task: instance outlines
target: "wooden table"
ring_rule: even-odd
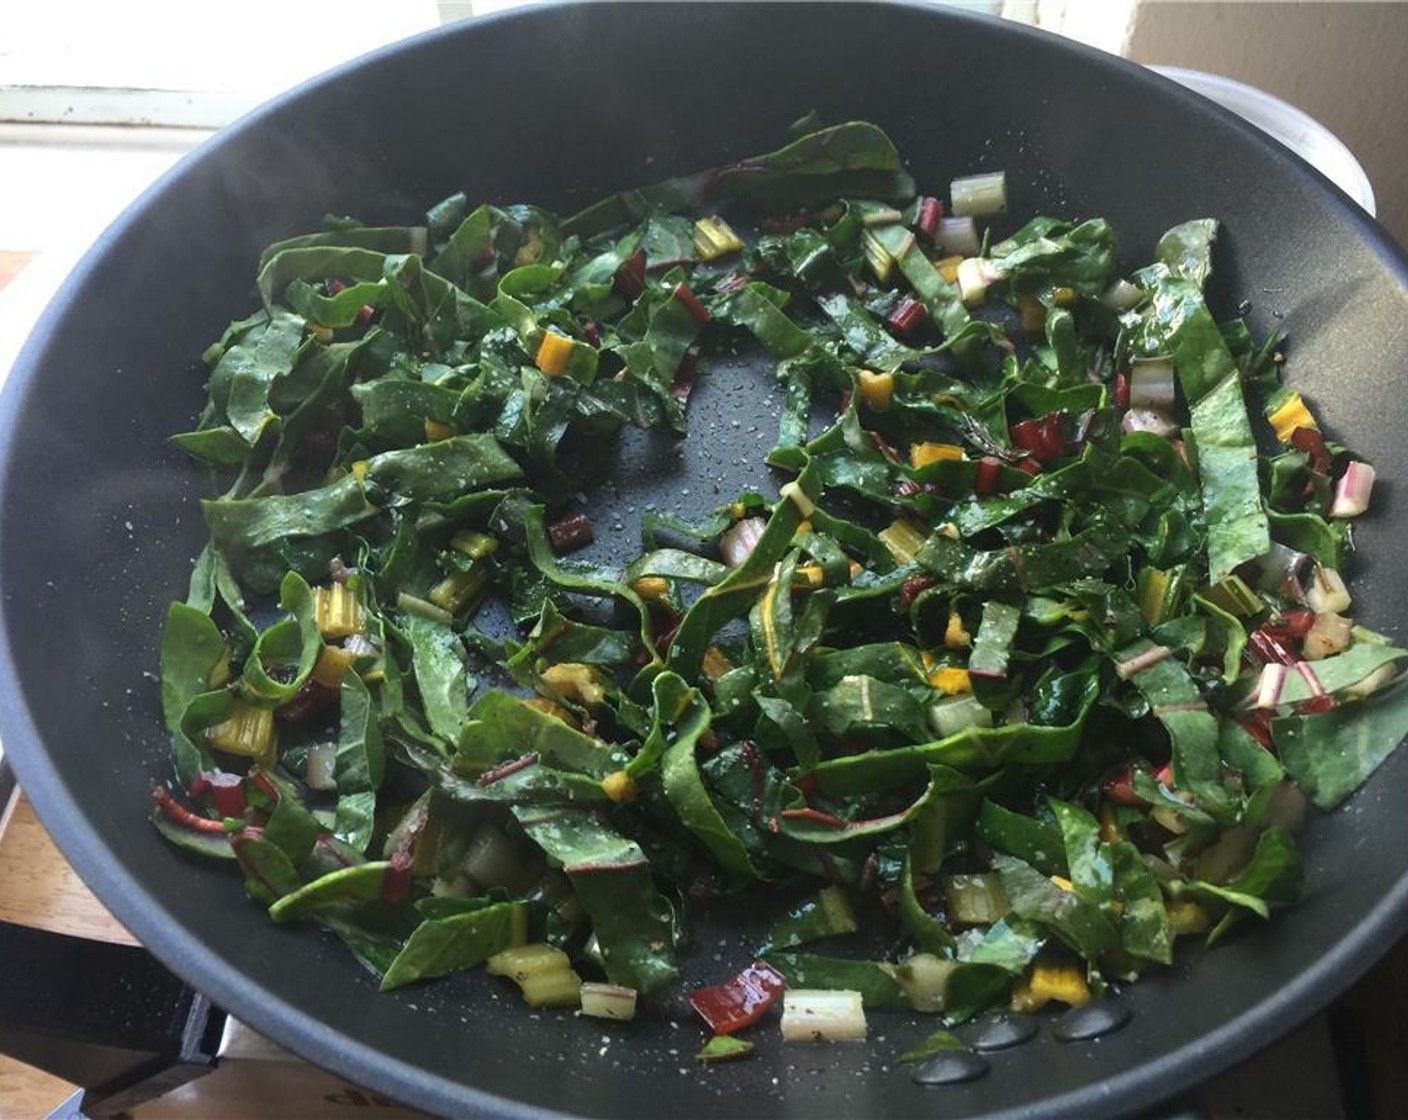
[[[0,811],[0,920],[101,941],[137,944],[136,940],[96,899],[56,849],[25,798],[18,791],[6,809]],[[75,1086],[0,1053],[0,1117],[33,1120],[45,1116],[73,1093]]]

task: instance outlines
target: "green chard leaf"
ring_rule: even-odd
[[[1240,564],[1266,554],[1270,544],[1269,525],[1262,505],[1257,474],[1256,443],[1247,412],[1238,369],[1213,318],[1204,303],[1200,281],[1171,273],[1158,277],[1147,309],[1126,317],[1134,328],[1134,345],[1146,356],[1170,355],[1189,406],[1208,533],[1210,579],[1213,583],[1228,577]]]
[[[637,843],[619,835],[582,810],[542,809],[515,806],[513,811],[529,836],[565,871],[596,932],[608,980],[648,994],[670,983],[678,973],[674,958],[674,917],[667,901],[655,890],[646,856]]]
[[[427,920],[418,925],[403,947],[386,969],[380,990],[388,991],[416,981],[442,976],[476,967],[498,952],[526,941],[527,916],[523,904],[515,902],[504,902],[441,918]]]
[[[379,713],[370,693],[357,673],[348,671],[340,687],[339,726],[334,767],[334,775],[338,796],[335,831],[338,837],[359,851],[365,853],[372,839],[377,791],[380,787],[385,770],[385,751],[380,730]]]
[[[471,717],[469,695],[472,685],[467,670],[463,643],[451,628],[440,623],[407,612],[399,619],[398,628],[410,646],[412,669],[428,724],[435,734],[452,743],[458,742],[468,729],[466,725]]]
[[[732,874],[751,879],[760,877],[745,847],[724,821],[710,796],[698,767],[696,752],[700,736],[710,728],[711,716],[708,702],[675,673],[665,672],[655,679],[652,686],[658,719],[674,725],[673,741],[665,748],[660,761],[660,775],[665,794],[682,823],[710,852],[721,867]]]
[[[1323,809],[1331,809],[1341,803],[1368,778],[1408,734],[1408,686],[1397,683],[1362,700],[1343,704],[1325,713],[1287,716],[1272,721],[1272,736],[1287,774]]]
[[[882,961],[853,960],[808,954],[777,951],[766,955],[765,960],[785,976],[790,987],[857,991],[861,993],[863,1006],[867,1009],[893,1009],[906,1007],[901,986],[895,976],[894,966]]]
[[[1096,905],[1074,890],[1067,890],[1020,860],[999,854],[994,861],[1015,915],[1049,929],[1084,957],[1094,959],[1121,942],[1118,927]]]

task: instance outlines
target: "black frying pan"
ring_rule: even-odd
[[[324,210],[401,223],[456,188],[490,201],[532,199],[568,208],[598,193],[775,147],[791,120],[814,108],[825,121],[872,118],[892,133],[921,182],[940,188],[956,173],[1005,167],[1015,212],[1108,216],[1125,238],[1126,263],[1145,261],[1159,232],[1179,220],[1211,213],[1226,222],[1213,297],[1226,312],[1248,298],[1255,331],[1289,330],[1292,378],[1315,398],[1329,424],[1394,480],[1408,476],[1403,379],[1408,358],[1408,265],[1378,227],[1303,163],[1202,100],[1121,61],[1042,35],[944,10],[914,6],[558,6],[459,26],[383,51],[281,99],[208,144],[155,187],[108,232],[63,289],[21,356],[0,403],[0,730],[44,822],[100,898],[173,969],[270,1037],[385,1094],[441,1113],[767,1116],[958,1115],[1087,1116],[1140,1109],[1246,1056],[1329,1000],[1408,927],[1408,755],[1398,754],[1337,816],[1310,825],[1306,905],[1179,975],[1136,985],[1131,1025],[1098,1043],[1061,1044],[1048,1037],[998,1057],[993,1075],[962,1088],[922,1089],[893,1065],[893,1054],[927,1028],[886,1020],[868,1045],[784,1049],[767,1029],[753,1062],[696,1069],[697,1026],[642,1022],[623,1028],[526,1009],[481,975],[384,997],[331,938],[274,927],[231,877],[191,865],[145,822],[150,786],[168,767],[153,680],[161,619],[198,546],[200,477],[164,440],[188,424],[201,399],[196,356],[234,314],[250,307],[253,263],[265,242],[315,226]],[[656,500],[692,511],[760,475],[745,466],[764,445],[748,426],[772,427],[761,374],[741,363],[702,388],[683,460],[648,439],[630,443],[620,468],[622,514]],[[1394,563],[1408,543],[1391,481],[1376,492],[1377,512],[1360,529],[1359,614],[1395,636],[1408,632],[1408,576]],[[708,941],[697,974],[716,970]]]

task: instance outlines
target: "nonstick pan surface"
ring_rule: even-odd
[[[305,1056],[400,1100],[446,1115],[775,1116],[1091,1116],[1140,1110],[1248,1055],[1334,997],[1408,926],[1408,756],[1397,754],[1344,809],[1307,830],[1307,901],[1260,932],[1130,991],[1131,1025],[1097,1042],[1061,1044],[1049,1036],[994,1058],[992,1074],[966,1086],[924,1090],[893,1059],[933,1024],[877,1018],[868,1044],[785,1048],[765,1029],[753,1061],[702,1069],[691,1060],[703,1034],[694,1022],[644,1021],[621,1027],[527,1009],[482,975],[385,995],[331,937],[273,926],[232,877],[192,864],[146,824],[151,786],[169,772],[154,672],[165,606],[181,594],[203,533],[197,504],[207,482],[165,440],[189,425],[201,402],[199,353],[233,316],[252,308],[252,267],[266,242],[316,226],[325,211],[385,224],[414,220],[427,204],[461,188],[474,200],[532,200],[567,210],[601,193],[777,147],[793,119],[815,109],[825,122],[870,118],[890,131],[920,182],[940,193],[953,175],[1005,168],[1014,214],[1105,215],[1122,234],[1125,265],[1144,262],[1164,228],[1206,214],[1224,221],[1212,299],[1225,316],[1246,299],[1255,332],[1288,331],[1291,378],[1317,402],[1328,427],[1377,464],[1376,511],[1360,527],[1356,615],[1400,641],[1408,631],[1408,577],[1396,479],[1407,477],[1408,265],[1376,225],[1307,165],[1209,103],[1139,68],[1042,34],[925,5],[552,5],[448,28],[382,51],[293,92],[217,136],[157,184],[104,235],[50,307],[17,363],[0,405],[0,733],[44,822],[100,899],[170,967],[240,1018]],[[650,503],[698,513],[745,485],[775,486],[758,464],[775,424],[768,369],[743,350],[700,385],[683,454],[666,440],[626,439],[610,486],[594,493],[624,524],[598,547],[625,546]],[[720,977],[741,958],[740,939],[706,923],[691,977]]]

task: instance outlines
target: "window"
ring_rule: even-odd
[[[219,128],[266,99],[329,68],[385,44],[444,23],[519,6],[533,0],[343,0],[336,4],[281,0],[245,0],[238,5],[172,0],[74,0],[61,4],[12,3],[0,6],[0,122],[149,125],[203,128]],[[935,0],[970,10],[1060,30],[1068,25],[1089,41],[1118,51],[1130,0]]]
[[[0,7],[0,120],[81,124],[149,124],[217,128],[292,85],[386,43],[440,24],[442,6],[433,0],[342,0],[337,5],[269,0],[243,0],[239,5],[194,3],[189,0],[75,0],[62,4],[11,3]],[[469,4],[444,5],[457,10]]]

